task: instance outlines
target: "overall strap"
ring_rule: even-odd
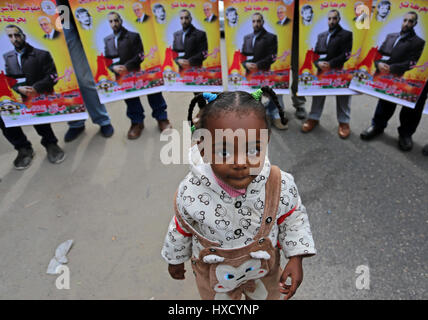
[[[281,191],[281,170],[276,166],[272,165],[269,177],[265,187],[265,198],[264,213],[261,222],[260,230],[254,238],[255,241],[259,241],[260,239],[268,237],[271,230],[275,223],[280,199]]]
[[[179,222],[187,232],[194,236],[196,236],[198,240],[202,245],[204,247],[219,247],[221,243],[215,242],[214,242],[204,237],[199,233],[188,223],[185,220],[182,216],[178,209],[177,205],[177,201],[178,189],[175,194],[174,201],[174,203],[175,215]]]

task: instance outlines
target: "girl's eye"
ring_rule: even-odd
[[[226,150],[220,150],[222,151],[217,151],[217,153],[216,153],[219,157],[223,158],[227,158],[230,157],[231,153]]]
[[[232,274],[226,274],[225,277],[226,280],[230,280],[234,278],[235,276]]]
[[[257,148],[252,148],[248,149],[248,155],[251,156],[257,156],[259,154],[260,150]]]
[[[247,267],[246,272],[254,271],[253,270],[255,269],[252,267],[248,268]]]

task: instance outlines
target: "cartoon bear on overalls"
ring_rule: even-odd
[[[253,258],[246,261],[236,268],[230,265],[225,264],[221,264],[225,259],[217,255],[209,255],[204,257],[203,261],[208,264],[218,264],[214,271],[218,282],[213,289],[216,291],[215,300],[228,300],[232,298],[227,294],[240,286],[243,286],[243,293],[251,299],[256,300],[264,300],[268,297],[268,292],[260,278],[264,277],[269,272],[262,267],[262,260],[268,260],[272,257],[265,251],[250,252],[250,255]]]

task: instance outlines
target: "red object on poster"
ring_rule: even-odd
[[[299,71],[299,74],[303,73],[303,70],[308,69],[308,70],[312,70],[314,67],[314,62],[319,59],[319,55],[317,54],[312,50],[308,50],[306,54],[304,62],[302,66]]]
[[[6,76],[2,70],[0,73],[0,97],[2,97],[6,96],[11,98],[11,101],[14,97],[13,92],[12,93],[11,87],[12,87],[18,82],[14,79]]]
[[[98,82],[102,76],[105,76],[107,79],[109,75],[108,72],[108,66],[110,66],[111,65],[113,61],[110,59],[105,58],[103,54],[102,54],[98,56],[97,57],[97,73],[95,77],[95,81]]]

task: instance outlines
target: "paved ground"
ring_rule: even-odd
[[[24,128],[35,147],[36,157],[32,166],[24,172],[15,171],[11,166],[16,154],[4,139],[0,140],[0,298],[73,299],[198,299],[191,272],[183,283],[168,278],[166,265],[159,255],[167,225],[172,213],[172,198],[178,183],[188,170],[185,165],[163,166],[158,158],[164,142],[160,142],[156,124],[151,118],[146,119],[146,129],[140,140],[130,141],[125,138],[128,126],[123,102],[107,105],[117,132],[111,139],[105,139],[99,135],[97,127],[88,122],[85,134],[73,143],[64,144],[62,138],[67,126],[55,123],[54,128],[69,157],[60,165],[50,165],[32,127]],[[295,119],[287,96],[287,114],[291,117],[290,129],[285,132],[274,131],[271,142],[271,161],[294,175],[304,203],[307,207],[318,252],[318,256],[304,261],[305,279],[295,299],[426,299],[428,283],[427,256],[428,158],[422,156],[421,149],[428,140],[428,117],[424,117],[414,138],[415,148],[411,153],[402,153],[396,147],[397,114],[384,135],[375,141],[367,143],[360,140],[358,134],[368,123],[373,112],[375,100],[366,96],[354,97],[351,126],[353,133],[349,140],[343,141],[337,135],[334,100],[329,97],[321,125],[314,132],[306,135],[299,132],[300,121]],[[75,243],[68,256],[71,275],[71,289],[60,291],[55,288],[56,277],[44,273],[57,245],[68,239],[74,239]],[[181,128],[191,94],[183,93],[165,94],[169,107],[169,114],[175,128]],[[356,267],[367,264],[370,269],[370,290],[356,290]]]
[[[125,139],[129,124],[125,114],[125,103],[119,102],[107,105],[116,131],[112,138],[104,139],[98,132],[98,128],[88,121],[85,133],[75,142],[64,144],[65,123],[53,126],[67,154],[67,160],[59,166],[50,164],[33,128],[24,129],[33,145],[37,155],[32,166],[24,172],[14,171],[12,164],[16,153],[0,135],[0,299],[199,299],[190,271],[185,282],[170,279],[160,252],[167,226],[172,214],[172,199],[179,182],[187,172],[187,165],[162,165],[159,154],[166,142],[160,142],[156,122],[151,119],[146,97],[142,101],[147,108],[146,128],[141,138],[135,141]],[[301,121],[295,119],[289,96],[285,98],[287,114],[290,118],[290,130],[283,132],[273,131],[270,148],[271,161],[294,175],[303,201],[307,208],[318,255],[304,261],[305,279],[294,299],[428,299],[428,251],[426,237],[428,229],[428,158],[422,156],[421,149],[428,141],[428,116],[424,116],[414,137],[415,147],[411,153],[402,153],[397,148],[398,111],[382,137],[369,143],[359,140],[359,133],[369,124],[377,100],[366,95],[353,97],[351,127],[353,134],[345,142],[338,137],[334,98],[328,98],[320,127],[308,135],[300,132]],[[57,246],[70,238],[76,241],[68,256],[71,279],[71,290],[57,290],[55,284],[56,277],[45,273]],[[167,93],[165,97],[169,106],[169,116],[174,127],[181,130],[192,95],[187,93]],[[357,278],[356,269],[362,265],[368,266],[370,273],[370,290],[357,290],[355,283]],[[309,110],[311,97],[306,105]]]

